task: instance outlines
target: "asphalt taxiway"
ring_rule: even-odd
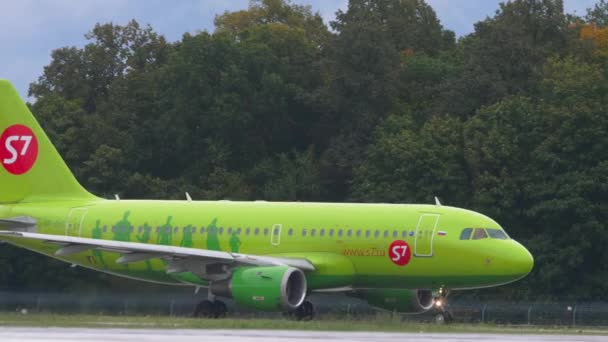
[[[169,329],[151,329],[58,328],[4,327],[0,327],[0,342],[55,342],[62,341],[111,342],[141,341],[152,342],[194,342],[207,341],[222,342],[237,341],[242,342],[313,341],[317,342],[326,341],[354,341],[358,342],[391,341],[438,341],[442,342],[469,341],[516,342],[530,341],[555,342],[569,341],[574,342],[607,341],[607,336],[575,335],[546,335],[510,334],[411,333],[353,332],[297,331],[275,330],[243,330]]]

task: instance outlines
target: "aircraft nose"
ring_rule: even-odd
[[[511,265],[512,269],[516,275],[522,278],[531,272],[534,264],[534,259],[532,255],[524,246],[517,242],[515,242],[514,248],[515,250],[510,259],[509,262]]]

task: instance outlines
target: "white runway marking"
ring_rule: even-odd
[[[566,341],[571,342],[593,342],[606,341],[606,336],[562,335],[484,334],[418,333],[391,333],[355,332],[294,331],[276,330],[211,330],[177,329],[173,330],[159,329],[96,329],[74,328],[41,328],[19,327],[1,327],[0,332],[0,342],[43,342],[74,341],[97,342],[123,342],[127,341],[148,342],[198,342],[202,341],[225,342],[233,341],[246,342],[303,341],[346,341],[363,342],[386,341],[436,341],[445,342],[468,341],[519,342],[527,341],[550,342]]]

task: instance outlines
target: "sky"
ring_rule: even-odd
[[[115,24],[123,25],[133,18],[141,24],[150,24],[158,33],[162,34],[170,41],[178,41],[185,32],[214,31],[213,20],[216,15],[228,11],[247,9],[249,0],[182,0],[176,1],[162,0],[0,0],[0,77],[11,81],[22,96],[26,99],[29,84],[35,81],[42,75],[44,66],[50,63],[51,50],[66,46],[83,47],[86,43],[85,34],[93,28],[95,24],[111,22]],[[461,36],[471,33],[476,22],[492,16],[499,7],[500,0],[426,0],[435,10],[443,26]],[[310,5],[315,12],[319,12],[327,23],[334,19],[336,10],[346,10],[348,0],[292,0],[293,3]],[[584,15],[587,8],[592,7],[596,0],[564,0],[566,12]]]

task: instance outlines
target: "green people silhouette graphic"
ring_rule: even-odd
[[[148,243],[150,240],[150,232],[151,228],[147,223],[144,223],[142,232],[136,236],[137,241],[138,241],[141,243]]]
[[[238,253],[240,248],[241,242],[238,236],[236,231],[233,231],[233,232],[229,240],[230,248],[231,248],[231,252],[236,253]]]
[[[128,220],[129,214],[130,216],[130,211],[126,211],[123,216],[123,219],[116,223],[115,227],[114,228],[114,240],[119,241],[130,241],[131,231],[132,228],[130,223]]]
[[[192,247],[193,245],[193,229],[192,225],[187,225],[183,230],[183,235],[182,239],[180,243],[180,246],[185,247]]]
[[[207,228],[207,249],[212,250],[220,250],[220,246],[218,232],[217,222],[217,218],[214,218]]]
[[[167,219],[166,223],[162,226],[160,228],[157,237],[157,244],[162,245],[171,245],[172,241],[173,229],[171,222],[172,218],[172,216],[168,216]]]
[[[95,239],[103,239],[103,233],[102,229],[100,225],[100,220],[98,220],[97,219],[95,228],[92,231],[92,238]],[[102,264],[104,268],[106,268],[106,264],[103,258],[103,252],[99,250],[95,249],[91,251],[96,260],[98,260]]]
[[[143,226],[142,233],[137,235],[136,238],[140,243],[149,243],[150,239],[150,236],[151,228],[146,221]],[[146,266],[148,271],[151,271],[152,269],[151,263],[149,259],[145,259]]]

